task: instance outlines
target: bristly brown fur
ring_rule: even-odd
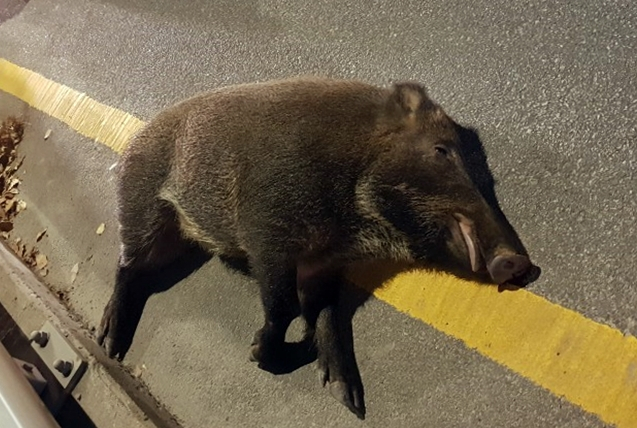
[[[515,254],[515,270],[526,268],[526,253],[506,219],[495,214],[466,170],[458,127],[417,83],[402,83],[386,89],[355,81],[310,78],[301,78],[223,88],[193,97],[160,113],[132,140],[122,157],[118,191],[118,210],[122,248],[114,293],[105,311],[99,338],[112,356],[124,357],[144,305],[139,291],[147,288],[148,274],[170,265],[196,242],[218,254],[247,259],[260,286],[266,322],[254,337],[250,355],[265,369],[275,367],[287,358],[283,349],[285,333],[291,321],[301,313],[308,325],[307,338],[316,348],[323,379],[337,399],[360,417],[365,415],[363,388],[348,334],[352,325],[344,325],[338,298],[345,268],[354,261],[382,258],[411,261],[420,260],[469,270],[485,259],[490,273],[500,280],[518,273],[503,261]]]

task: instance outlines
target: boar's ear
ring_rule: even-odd
[[[395,83],[390,98],[390,104],[400,113],[409,117],[414,117],[418,111],[423,111],[429,109],[436,107],[435,106],[428,96],[424,87],[417,83],[411,82]]]

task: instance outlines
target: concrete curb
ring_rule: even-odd
[[[22,330],[27,333],[40,327],[47,320],[53,323],[82,354],[89,364],[85,373],[74,391],[74,395],[81,395],[80,405],[97,427],[164,428],[181,428],[181,424],[150,395],[143,383],[133,377],[121,365],[107,357],[91,336],[54,296],[46,285],[30,270],[2,243],[0,247],[0,281],[3,285],[0,289],[0,302]]]

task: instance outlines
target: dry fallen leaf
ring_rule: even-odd
[[[23,134],[24,128],[24,124],[15,117],[10,117],[3,121],[0,125],[0,149],[4,151],[12,151],[17,144],[21,141]]]
[[[17,165],[12,168],[12,172],[14,173],[17,172],[22,165],[25,159],[25,156],[23,156],[20,160]]]
[[[52,131],[53,130],[49,129],[45,132],[44,139],[45,140],[47,140],[50,136]]]
[[[36,238],[36,242],[38,242],[43,238],[47,231],[47,229],[44,229],[44,230],[37,234]]]
[[[20,200],[17,202],[17,206],[16,211],[18,213],[26,209],[27,208],[27,204],[24,200]]]
[[[6,203],[4,209],[5,212],[8,213],[13,209],[16,201],[14,200],[16,199],[9,199]]]
[[[131,374],[136,378],[140,378],[144,372],[147,368],[144,363],[140,365],[136,365]]]
[[[47,258],[44,254],[40,253],[38,253],[35,257],[35,259],[36,267],[41,270],[45,268],[46,267],[48,263],[48,259]]]
[[[75,279],[76,280],[78,272],[79,272],[79,263],[77,263],[72,267],[71,272],[71,283],[74,283]]]
[[[33,247],[30,252],[27,253],[23,258],[23,259],[27,265],[31,267],[36,267],[37,263],[36,259],[39,253],[39,251],[37,248]]]
[[[15,188],[20,184],[20,180],[14,177],[10,180],[8,189],[11,190]]]
[[[105,224],[103,223],[101,223],[98,227],[95,234],[102,235],[105,230]]]
[[[24,127],[24,123],[13,116],[9,117],[3,122],[2,127],[9,131],[10,136],[13,140],[14,144],[16,144],[20,142],[23,135]]]
[[[0,124],[0,224],[0,232],[4,234],[6,240],[6,232],[10,231],[13,227],[13,217],[21,211],[25,210],[27,206],[26,202],[17,200],[16,195],[20,193],[19,188],[21,181],[13,175],[22,164],[24,157],[18,162],[16,162],[17,153],[16,148],[17,144],[21,141],[24,129],[24,124],[15,118],[11,117]],[[19,251],[21,246],[16,245]]]
[[[10,247],[17,255],[20,251],[20,247],[21,239],[22,238],[18,237],[13,241],[10,241],[9,244]]]

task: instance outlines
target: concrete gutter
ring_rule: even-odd
[[[89,362],[88,368],[73,392],[75,398],[81,398],[78,403],[97,427],[158,428],[176,428],[181,426],[166,410],[162,408],[148,392],[143,384],[126,372],[122,366],[107,358],[89,335],[52,294],[46,286],[8,249],[4,245],[0,245],[0,292],[0,302],[22,331],[27,333],[40,328],[45,321],[50,321],[80,352],[85,360]],[[28,426],[43,427],[48,425],[37,423]]]

